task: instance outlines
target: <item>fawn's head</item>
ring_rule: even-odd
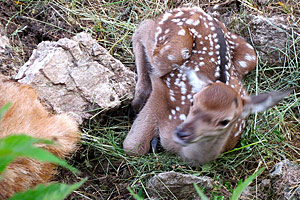
[[[246,96],[242,97],[239,93],[229,86],[221,82],[217,82],[213,83],[206,83],[202,89],[193,96],[193,104],[191,105],[189,113],[185,121],[176,128],[174,135],[174,140],[178,143],[184,146],[196,142],[216,139],[218,137],[226,138],[231,132],[233,126],[234,126],[238,119],[243,119],[251,113],[260,112],[265,110],[273,106],[283,99],[284,97],[288,95],[290,91],[266,93],[253,96]]]

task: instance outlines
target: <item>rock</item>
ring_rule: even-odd
[[[261,182],[254,186],[248,186],[242,193],[240,197],[241,200],[259,199],[268,199],[268,195],[270,194],[271,185],[270,183],[270,179],[265,179],[261,181]]]
[[[0,24],[0,73],[6,75],[6,76],[10,76],[15,74],[18,68],[15,64],[14,61],[19,59],[15,57],[14,57],[11,51],[10,46],[10,41],[6,34],[5,30],[1,23]]]
[[[275,65],[284,64],[286,57],[283,53],[285,53],[293,44],[293,38],[295,39],[300,36],[299,29],[287,23],[292,20],[287,16],[283,16],[275,15],[267,17],[260,15],[252,15],[252,14],[248,16],[250,29],[252,33],[252,39],[255,46],[262,61],[270,64]]]
[[[258,14],[251,14],[246,11],[245,10],[243,15],[238,15],[235,13],[239,12],[240,8],[237,8],[236,4],[220,4],[220,6],[215,6],[209,9],[209,13],[213,16],[217,18],[225,24],[228,29],[246,38],[248,42],[254,46],[258,53],[260,59],[263,63],[267,63],[269,65],[283,65],[286,60],[286,55],[284,55],[285,52],[293,50],[293,48],[299,49],[300,47],[296,43],[296,38],[300,37],[300,32],[296,20],[292,16],[286,15],[273,14],[269,16],[266,16]],[[230,10],[236,10],[233,12],[228,10],[228,5]]]
[[[0,23],[0,55],[5,53],[5,51],[7,47],[8,45],[9,47],[9,40],[5,33],[4,28]]]
[[[288,160],[283,160],[275,165],[270,172],[270,175],[273,192],[273,198],[271,199],[279,199],[286,200],[284,199],[295,200],[300,199],[300,185],[299,187],[300,179],[300,166]]]
[[[166,172],[158,174],[151,178],[148,182],[147,186],[150,188],[149,193],[150,197],[156,199],[160,199],[164,198],[169,199],[174,199],[174,195],[178,199],[200,199],[200,198],[195,189],[192,183],[196,183],[199,187],[203,187],[208,190],[213,190],[213,181],[211,178],[203,176],[199,177],[187,174],[177,173],[179,172],[170,171],[172,172]]]
[[[21,83],[30,84],[38,91],[39,95],[46,106],[58,113],[66,112],[72,115],[80,123],[91,116],[90,110],[98,109],[99,110],[105,110],[119,107],[124,100],[132,100],[134,91],[135,81],[135,74],[127,68],[119,61],[110,56],[107,50],[102,47],[87,33],[81,33],[70,39],[64,38],[56,42],[45,41],[39,44],[36,50],[34,50],[30,58],[20,69],[15,78]]]

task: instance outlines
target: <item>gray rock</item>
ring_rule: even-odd
[[[9,47],[9,40],[5,33],[4,28],[0,23],[0,54],[6,53],[5,52],[5,50],[8,45]]]
[[[286,60],[284,60],[286,56],[284,54],[290,51],[294,48],[298,49],[300,48],[296,41],[296,38],[299,38],[300,34],[299,28],[297,25],[297,19],[294,19],[293,16],[285,15],[279,15],[273,14],[269,16],[262,15],[258,14],[251,14],[246,11],[242,14],[236,14],[236,12],[239,12],[235,4],[221,4],[220,6],[216,6],[209,9],[209,13],[213,16],[217,18],[225,24],[229,30],[233,31],[247,39],[249,43],[253,45],[257,51],[261,61],[270,65],[283,65]],[[233,13],[232,10],[237,10]]]
[[[296,44],[293,45],[293,40],[300,36],[299,28],[297,28],[292,24],[288,24],[289,21],[293,21],[287,16],[283,16],[275,15],[267,17],[260,15],[252,15],[252,14],[248,16],[250,24],[249,24],[252,35],[252,39],[255,46],[258,51],[261,60],[270,64],[282,64],[285,62],[285,58],[284,54],[290,48],[294,45],[298,48]]]
[[[149,180],[147,185],[150,190],[148,190],[151,198],[156,199],[174,199],[175,196],[178,199],[200,199],[193,185],[195,182],[199,187],[203,187],[208,190],[213,190],[213,181],[211,178],[203,176],[199,177],[187,174],[177,173],[179,172],[170,171],[172,172],[166,172],[158,174],[153,177]]]
[[[262,200],[264,199],[268,199],[268,195],[270,194],[271,185],[270,183],[270,179],[265,179],[261,181],[261,182],[254,186],[248,186],[242,193],[240,197],[241,200],[247,200],[258,199]]]
[[[17,70],[19,67],[18,66],[20,59],[20,58],[13,56],[11,49],[10,41],[6,34],[4,27],[0,22],[0,74],[3,74],[8,76],[15,75]]]
[[[80,33],[71,39],[63,38],[56,42],[45,41],[39,44],[36,50],[34,50],[30,58],[20,69],[18,73],[15,77],[19,82],[32,85],[38,92],[42,100],[46,106],[58,113],[66,112],[72,115],[80,123],[85,119],[91,116],[90,110],[98,109],[100,111],[119,107],[122,101],[128,100],[132,101],[135,83],[135,74],[127,68],[119,61],[115,59],[87,33]]]
[[[279,199],[286,200],[284,199],[295,200],[300,199],[300,166],[288,160],[284,160],[274,165],[274,166],[270,172],[270,175],[273,192],[273,199]]]

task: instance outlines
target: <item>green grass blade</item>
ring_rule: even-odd
[[[209,200],[209,199],[201,190],[196,183],[193,183],[194,186],[198,194],[201,198],[203,200]]]
[[[0,139],[0,172],[1,174],[8,164],[18,157],[28,157],[33,158],[39,160],[43,162],[50,162],[64,167],[76,173],[80,172],[75,168],[69,165],[68,165],[66,161],[62,160],[46,150],[38,147],[34,146],[34,144],[39,143],[49,144],[53,144],[53,142],[48,140],[34,138],[24,134],[19,134],[21,135],[13,135]]]
[[[70,185],[59,183],[52,184],[45,186],[47,185],[38,185],[35,189],[31,190],[28,190],[24,192],[15,194],[14,196],[9,199],[10,200],[51,200],[49,199],[61,200],[65,199],[69,194],[80,187],[87,179],[83,179],[83,180],[77,183]]]
[[[242,193],[246,188],[255,178],[259,176],[259,174],[266,168],[262,168],[255,173],[249,177],[243,182],[239,184],[238,185],[234,190],[232,196],[231,195],[230,200],[238,200],[240,196]]]
[[[132,196],[137,200],[142,200],[145,199],[141,197],[137,194],[135,194],[133,190],[129,187],[127,187],[127,188]]]

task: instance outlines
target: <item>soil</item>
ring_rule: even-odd
[[[11,40],[11,48],[8,60],[5,62],[0,63],[0,69],[3,74],[7,75],[11,75],[15,74],[16,69],[13,65],[21,66],[28,60],[34,50],[40,42],[45,41],[56,41],[61,38],[67,37],[68,38],[79,32],[80,28],[75,26],[71,26],[64,21],[61,16],[56,13],[53,8],[50,9],[48,4],[44,6],[42,2],[38,3],[33,7],[26,8],[26,12],[19,12],[23,9],[21,7],[26,6],[21,2],[10,0],[5,1],[0,1],[0,22],[5,28],[7,34]],[[56,28],[52,27],[60,27],[60,29]],[[17,12],[19,15],[15,16]],[[8,61],[12,59],[13,61]]]

